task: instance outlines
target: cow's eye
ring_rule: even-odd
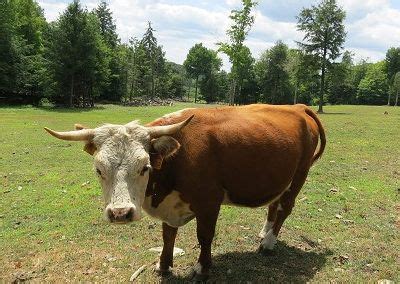
[[[140,173],[141,176],[143,176],[147,171],[151,169],[151,166],[150,165],[146,165],[146,167],[145,165]]]
[[[103,176],[102,175],[101,171],[97,168],[96,167],[96,171],[99,176]]]

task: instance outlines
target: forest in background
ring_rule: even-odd
[[[183,65],[168,61],[161,43],[157,39],[156,28],[149,21],[141,39],[133,37],[127,43],[123,43],[117,33],[112,13],[105,0],[90,12],[77,0],[71,2],[58,19],[50,23],[46,21],[43,11],[35,0],[0,0],[0,104],[28,104],[39,105],[47,102],[67,107],[92,107],[96,102],[123,103],[127,104],[139,98],[154,99],[171,99],[210,103],[221,102],[232,104],[246,104],[260,102],[275,104],[305,103],[310,105],[339,104],[397,105],[400,88],[400,48],[388,48],[385,60],[374,63],[363,60],[354,63],[354,53],[342,49],[346,36],[344,24],[345,12],[337,5],[336,0],[322,0],[318,5],[303,9],[299,14],[297,28],[305,33],[304,42],[299,42],[297,49],[290,48],[280,40],[256,59],[245,45],[245,39],[254,21],[251,11],[257,3],[250,0],[242,0],[242,9],[231,11],[232,26],[227,32],[230,41],[218,44],[218,50],[212,50],[197,42],[189,51]],[[232,64],[231,72],[222,71],[222,61],[218,55],[222,52],[228,56]],[[325,22],[317,22],[321,18],[326,18]]]

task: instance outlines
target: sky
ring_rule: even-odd
[[[229,15],[231,10],[240,8],[241,0],[107,0],[116,23],[118,33],[123,43],[127,42],[129,38],[134,37],[141,38],[147,28],[147,22],[151,21],[158,41],[163,47],[168,60],[181,64],[185,59],[189,49],[196,43],[202,42],[206,47],[216,49],[216,42],[227,41],[226,32],[230,25]],[[356,62],[362,59],[374,62],[384,59],[387,48],[400,46],[400,0],[338,0],[339,5],[343,7],[347,15],[345,24],[347,35],[345,49],[354,52]],[[277,40],[281,40],[290,47],[296,48],[296,41],[302,41],[303,34],[296,29],[296,17],[303,7],[309,7],[320,2],[316,0],[259,0],[258,5],[254,11],[255,22],[245,42],[252,52],[254,57],[258,58],[262,52],[274,45]],[[66,0],[38,0],[48,21],[54,21],[64,10],[70,1]],[[90,10],[96,7],[101,0],[81,0],[82,5]],[[228,70],[230,66],[227,56],[221,56],[224,64],[224,69]]]

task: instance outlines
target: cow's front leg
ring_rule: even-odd
[[[203,208],[203,212],[202,212],[196,216],[197,224],[197,235],[201,250],[199,258],[197,263],[194,268],[193,275],[195,280],[204,281],[209,277],[209,272],[211,265],[211,247],[213,239],[215,232],[216,222],[218,217],[219,209],[219,205],[218,208],[211,209],[207,208]]]
[[[170,268],[174,267],[173,266],[173,255],[174,245],[177,233],[177,228],[172,227],[165,223],[162,223],[163,246],[163,249],[161,254],[160,259],[156,266],[156,271],[163,275],[163,274],[167,274],[170,273]]]

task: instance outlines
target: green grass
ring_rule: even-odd
[[[325,155],[312,169],[307,182],[299,196],[294,211],[285,223],[273,256],[263,256],[255,253],[259,243],[257,235],[262,225],[265,209],[224,207],[219,218],[213,249],[214,263],[212,280],[227,281],[333,282],[375,282],[380,279],[389,279],[399,282],[400,212],[399,194],[400,182],[400,107],[333,106],[326,108],[326,114],[320,116],[326,128],[328,142]],[[145,217],[142,221],[123,226],[111,225],[103,221],[101,192],[92,168],[91,157],[82,151],[83,144],[56,140],[42,130],[44,126],[59,130],[69,130],[77,123],[95,126],[105,123],[125,123],[136,118],[146,123],[166,113],[180,109],[189,105],[178,104],[172,107],[154,107],[132,108],[105,105],[89,111],[74,110],[0,107],[0,280],[9,281],[18,278],[32,278],[37,281],[100,281],[127,282],[131,274],[144,263],[149,266],[140,277],[141,282],[157,282],[162,279],[152,270],[152,265],[158,258],[157,254],[147,251],[152,247],[162,245],[160,221]],[[199,251],[197,244],[194,220],[178,231],[177,245],[186,251],[186,255],[175,258],[174,275],[166,280],[175,281],[187,280],[191,265],[196,263]]]

